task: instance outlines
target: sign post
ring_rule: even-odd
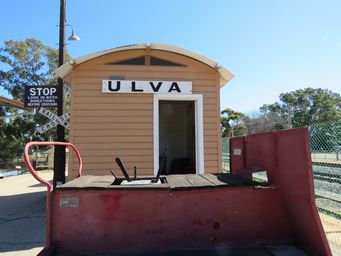
[[[65,147],[61,146],[55,146],[54,161],[54,169],[53,186],[56,187],[58,182],[65,183],[65,168],[66,160]],[[65,26],[66,20],[65,22],[66,16],[66,0],[60,0],[60,9],[59,32],[59,53],[58,68],[64,64],[65,42]],[[63,115],[63,98],[64,94],[63,81],[60,77],[58,79],[59,95],[57,111],[57,115],[59,116]],[[61,125],[57,125],[57,136],[56,140],[61,142],[65,142],[65,128]]]
[[[59,77],[58,81],[58,85],[25,85],[24,104],[25,108],[39,108],[38,113],[43,115],[50,119],[50,122],[44,125],[37,128],[37,132],[43,133],[52,128],[57,126],[57,136],[56,140],[59,141],[64,142],[65,132],[65,128],[69,128],[70,124],[68,120],[70,118],[70,114],[68,113],[63,114],[63,82]],[[55,146],[54,165],[54,176],[53,180],[54,188],[57,184],[57,182],[65,183],[65,148],[60,146]],[[46,109],[48,107],[57,108],[57,115],[53,113]]]

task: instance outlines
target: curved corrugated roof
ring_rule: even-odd
[[[156,43],[146,44],[142,43],[144,44],[139,44],[129,45],[118,47],[107,50],[105,50],[90,54],[79,57],[68,63],[66,63],[60,67],[56,69],[54,73],[59,77],[64,78],[71,73],[74,68],[83,63],[101,56],[117,52],[130,50],[145,49],[151,49],[165,51],[183,55],[201,62],[215,69],[219,72],[220,76],[220,87],[221,87],[235,76],[230,71],[225,68],[221,66],[216,62],[204,56],[182,48],[171,45]]]

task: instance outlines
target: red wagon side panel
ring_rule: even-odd
[[[188,191],[152,190],[63,190],[55,191],[53,198],[52,210],[53,216],[52,240],[59,252],[78,253],[104,252],[155,251],[161,251],[179,249],[211,249],[217,247],[226,247],[257,246],[267,243],[291,242],[292,238],[285,212],[281,204],[280,196],[274,189],[268,188],[238,187],[225,187],[212,189],[196,189]],[[63,198],[76,198],[80,201],[77,207],[62,208],[59,201]]]
[[[201,180],[196,186],[185,186],[175,190],[171,183],[141,188],[112,185],[111,176],[106,182],[107,186],[102,186],[100,179],[96,179],[96,188],[87,176],[79,178],[80,187],[69,184],[48,192],[47,219],[47,248],[52,244],[56,249],[58,255],[102,253],[147,252],[157,252],[190,249],[214,251],[218,248],[253,247],[275,244],[289,243],[299,247],[312,255],[332,255],[315,205],[312,170],[309,147],[308,129],[293,129],[284,131],[264,133],[235,138],[230,141],[232,175],[226,174],[215,176],[214,184],[207,186],[209,177],[204,175],[189,176],[193,180]],[[253,173],[265,169],[270,184],[255,183],[245,178],[251,178]],[[240,179],[244,182],[233,184],[232,180]],[[224,175],[230,179],[224,181]],[[243,179],[234,175],[243,175]],[[81,180],[89,182],[84,185]],[[169,182],[171,177],[167,176]]]
[[[231,152],[232,163],[239,162],[244,164],[240,165],[232,164],[232,172],[238,174],[240,168],[251,170],[249,171],[263,169],[267,171],[269,182],[277,188],[282,198],[285,210],[288,215],[290,221],[290,225],[294,233],[294,241],[301,247],[314,255],[332,255],[316,208],[314,197],[313,177],[309,141],[309,133],[307,128],[300,128],[274,132],[263,133],[241,137],[231,139]],[[236,147],[240,147],[240,141],[244,141],[242,155],[234,155],[233,153]]]

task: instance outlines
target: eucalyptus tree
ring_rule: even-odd
[[[58,49],[47,46],[42,42],[34,38],[28,38],[24,40],[6,40],[0,50],[0,86],[10,94],[13,99],[23,101],[25,85],[39,85],[56,84],[57,79],[52,72],[58,67]],[[43,135],[39,134],[35,131],[37,125],[41,125],[48,121],[46,118],[40,115],[33,115],[26,113],[19,109],[7,108],[2,108],[2,115],[13,116],[10,118],[6,118],[1,127],[1,132],[3,146],[1,144],[1,153],[0,157],[8,159],[21,156],[22,152],[22,147],[28,140],[47,140],[53,136],[55,130],[53,129]],[[70,55],[66,52],[66,61],[71,59]]]

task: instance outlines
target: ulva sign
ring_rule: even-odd
[[[123,80],[102,80],[102,92],[105,93],[167,93],[184,93],[188,94],[192,93],[192,81],[145,81]]]

